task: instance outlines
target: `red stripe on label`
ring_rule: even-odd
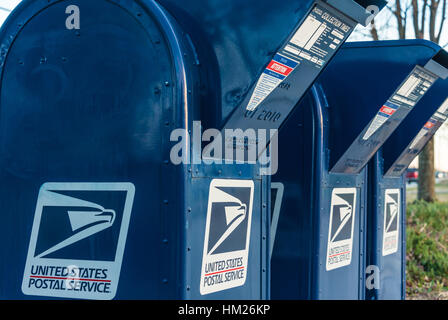
[[[430,129],[434,127],[435,125],[435,124],[431,122],[427,122],[424,127],[428,129]]]
[[[330,255],[329,258],[335,257],[336,256],[350,253],[352,251],[345,251],[347,252],[337,253],[339,254]]]
[[[393,115],[396,111],[395,109],[385,106],[383,106],[380,110],[380,112],[384,113],[388,115]]]
[[[59,277],[45,276],[35,276],[31,275],[30,278],[50,279],[65,280],[81,281],[85,281],[104,282],[111,282],[111,280],[92,279],[80,278]]]
[[[287,66],[273,60],[272,60],[268,66],[267,69],[271,70],[277,73],[287,76],[293,71],[293,68],[291,68]]]
[[[204,276],[208,276],[222,273],[227,272],[234,271],[246,268],[244,267],[239,267],[237,268],[229,269],[221,271],[205,274]]]

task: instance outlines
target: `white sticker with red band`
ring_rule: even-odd
[[[415,138],[411,143],[409,147],[409,149],[414,149],[420,142],[429,132],[436,124],[433,121],[435,120],[429,120],[420,131]]]
[[[274,58],[269,64],[263,73],[258,81],[254,91],[247,107],[247,110],[251,111],[255,110],[260,103],[264,101],[266,97],[270,94],[277,88],[280,83],[282,83],[299,64],[300,63],[289,58],[283,56],[277,53]]]
[[[424,127],[425,128],[429,130],[433,128],[435,125],[435,123],[431,120],[427,122]]]
[[[253,111],[299,66],[303,66],[307,65],[320,71],[346,39],[353,28],[322,7],[316,5],[290,39],[277,53],[273,59],[268,65],[259,79],[246,108],[249,111]]]
[[[435,82],[438,79],[421,67],[417,66],[413,71],[400,86],[384,106],[380,109],[378,113],[372,121],[363,137],[363,140],[369,140],[379,129],[383,127],[396,112],[400,108],[406,108],[408,111],[413,108]]]
[[[383,106],[375,117],[372,122],[363,138],[363,140],[367,140],[385,124],[388,120],[397,110],[397,108],[390,103],[387,103],[389,104]]]

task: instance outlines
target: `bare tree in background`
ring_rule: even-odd
[[[411,39],[415,38],[420,39],[427,39],[441,45],[442,36],[444,31],[445,23],[448,15],[447,0],[389,0],[388,9],[395,23],[391,24],[391,20],[387,19],[381,26],[377,26],[377,21],[373,20],[370,29],[370,35],[374,40],[378,40],[392,28],[398,31],[398,39]],[[430,141],[419,156],[419,170],[418,193],[418,199],[432,202],[436,200],[435,187],[434,146],[434,138]],[[408,23],[412,23],[412,28],[408,27]]]

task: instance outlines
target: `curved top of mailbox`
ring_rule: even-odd
[[[397,41],[359,42],[348,43],[340,50],[332,62],[318,79],[318,83],[322,86],[329,106],[330,127],[329,146],[331,151],[330,166],[335,173],[357,173],[384,143],[396,127],[413,107],[418,109],[419,105],[407,106],[404,111],[397,105],[397,101],[391,101],[392,97],[405,98],[397,95],[410,78],[414,77],[417,66],[423,68],[440,52],[441,48],[433,42],[422,40],[401,40]],[[435,81],[437,76],[432,77],[428,75],[430,82]],[[382,120],[390,117],[390,121]],[[422,84],[427,84],[422,79]],[[382,131],[377,128],[387,129]]]
[[[171,148],[169,139],[171,131],[184,125],[196,114],[197,87],[201,82],[192,61],[193,51],[174,20],[155,1],[81,0],[73,1],[24,0],[3,25],[0,34],[0,205],[1,211],[0,242],[13,244],[0,249],[0,270],[4,270],[6,260],[11,267],[7,274],[0,274],[2,286],[0,296],[22,299],[25,294],[64,297],[74,297],[80,292],[38,292],[26,287],[21,291],[21,282],[30,279],[26,269],[38,255],[36,242],[30,242],[35,212],[37,218],[36,202],[39,192],[46,193],[47,182],[60,183],[75,193],[70,196],[95,204],[89,210],[103,208],[108,214],[114,234],[124,241],[107,238],[98,246],[91,241],[93,250],[83,250],[76,258],[70,253],[65,252],[67,259],[114,261],[109,267],[111,288],[108,292],[81,293],[83,299],[104,299],[134,297],[153,299],[164,297],[179,297],[183,294],[177,282],[162,283],[158,270],[168,258],[154,264],[154,259],[142,259],[138,252],[148,251],[148,256],[161,257],[160,246],[146,246],[164,237],[182,239],[183,207],[188,193],[184,191],[186,166],[167,165]],[[66,7],[75,2],[80,8],[80,30],[66,28]],[[68,252],[72,249],[70,221],[64,234],[43,245],[46,249],[66,242]],[[173,227],[162,230],[159,223],[168,219],[165,210],[170,211],[169,222]],[[172,240],[169,247],[175,250],[184,244]],[[84,191],[101,192],[100,196],[85,196]],[[167,270],[167,278],[174,278],[174,270]],[[125,202],[128,196],[135,195],[134,202]],[[146,275],[136,281],[134,275],[141,273]],[[55,222],[48,220],[48,225],[61,226]],[[125,245],[126,249],[127,259],[122,259]],[[118,195],[116,202],[110,193]],[[121,285],[117,292],[119,278]]]
[[[99,1],[80,0],[76,2],[80,15],[80,29],[67,27],[68,19],[72,11],[70,2],[53,0],[23,0],[11,13],[0,29],[0,75],[3,74],[2,92],[5,96],[5,85],[11,90],[4,75],[7,70],[11,74],[18,72],[21,77],[24,69],[31,77],[38,68],[41,76],[46,76],[49,84],[54,79],[62,89],[64,83],[76,89],[76,83],[92,82],[87,91],[87,96],[95,89],[105,96],[105,92],[115,93],[115,99],[119,99],[128,90],[128,99],[135,101],[141,99],[147,102],[158,102],[153,98],[145,100],[144,96],[169,96],[181,107],[181,124],[191,111],[193,98],[186,93],[194,87],[193,78],[198,86],[202,84],[197,71],[193,70],[191,43],[181,37],[182,31],[175,19],[157,2],[149,0],[142,0],[135,3],[117,0]],[[146,88],[147,92],[143,94],[138,86],[132,86],[131,82],[143,80],[157,82],[157,86]],[[150,73],[146,78],[133,68],[146,55],[147,62],[144,67]],[[58,95],[48,95],[46,103],[52,103],[58,99]],[[74,68],[70,65],[87,64],[90,69]],[[81,101],[86,100],[80,92],[74,99]],[[118,74],[120,79],[112,84],[111,79]],[[33,78],[29,77],[21,79],[22,85]],[[94,64],[97,59],[103,62]],[[57,80],[53,78],[55,72]],[[93,72],[87,76],[88,71]],[[94,21],[95,16],[99,17]]]

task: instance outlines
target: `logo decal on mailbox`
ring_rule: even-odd
[[[201,274],[200,293],[203,295],[244,285],[246,279],[248,255],[250,239],[250,233],[254,187],[253,181],[247,180],[224,180],[216,179],[211,182],[209,194],[202,266]]]
[[[335,188],[332,193],[329,227],[327,251],[327,256],[326,269],[327,271],[350,265],[352,256],[353,238],[354,225],[356,212],[356,202],[357,188]]]
[[[399,232],[400,206],[400,189],[386,189],[385,192],[384,224],[383,235],[383,248],[382,252],[384,256],[392,254],[398,251]]]
[[[112,299],[116,294],[135,190],[134,186],[130,183],[46,183],[40,188],[22,285],[22,292],[28,295],[88,299]]]

